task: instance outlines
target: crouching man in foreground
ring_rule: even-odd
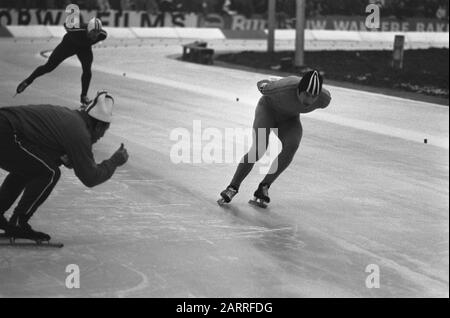
[[[0,230],[4,230],[6,236],[12,238],[20,238],[41,241],[50,241],[50,235],[33,230],[29,223],[30,219],[39,207],[49,196],[59,180],[61,173],[59,167],[63,164],[73,169],[76,175],[85,186],[94,187],[103,183],[111,178],[117,168],[125,164],[128,159],[128,154],[123,145],[108,159],[99,164],[95,162],[91,146],[103,137],[110,126],[114,101],[111,95],[106,92],[99,92],[96,97],[84,110],[73,110],[63,107],[48,105],[35,105],[8,107],[0,108],[0,168],[9,172],[0,188]],[[4,216],[21,194],[22,195],[9,221]]]

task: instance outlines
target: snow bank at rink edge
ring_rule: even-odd
[[[308,41],[333,41],[387,43],[393,43],[396,35],[404,35],[406,44],[426,43],[431,47],[449,47],[449,33],[445,32],[377,32],[355,31],[323,30],[305,30],[305,39]],[[152,38],[181,39],[224,40],[231,36],[235,38],[229,30],[223,30],[216,28],[182,28],[172,27],[150,28],[120,28],[104,27],[112,39],[147,39]],[[0,26],[0,37],[29,38],[61,38],[66,32],[62,26],[33,25],[35,26]],[[296,30],[275,30],[275,36],[276,40],[292,41],[296,39]],[[239,34],[247,33],[244,38],[251,39],[253,35],[256,40],[262,36],[260,31],[243,31]]]

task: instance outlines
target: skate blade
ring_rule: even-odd
[[[256,207],[264,209],[267,209],[268,205],[259,199],[255,199],[257,198],[254,199],[249,201],[249,204]]]
[[[225,200],[222,198],[217,201],[218,205],[222,207],[226,205],[227,204]]]
[[[0,246],[17,247],[17,248],[24,247],[45,248],[55,248],[59,249],[64,247],[64,244],[60,243],[50,243],[52,242],[39,243],[31,241],[15,241],[12,243],[9,241],[0,240]]]
[[[24,238],[17,237],[17,238],[6,236],[3,232],[0,236],[1,241],[0,246],[4,246],[23,247],[41,247],[56,248],[60,248],[64,247],[64,244],[60,243],[55,243],[48,241],[39,240],[35,240]]]

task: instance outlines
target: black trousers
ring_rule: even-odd
[[[82,47],[75,44],[65,36],[62,41],[54,50],[50,56],[46,64],[40,66],[25,80],[30,84],[37,78],[52,71],[66,59],[76,54],[82,66],[82,74],[81,78],[82,88],[81,95],[86,97],[92,76],[91,68],[93,60],[92,46],[84,46]]]
[[[14,215],[19,216],[20,220],[28,222],[38,208],[49,196],[60,178],[61,173],[59,167],[45,156],[45,155],[40,149],[21,138],[15,133],[8,120],[0,113],[0,168],[9,172],[0,187],[0,215],[4,215],[8,211],[19,196],[23,193],[14,211]]]

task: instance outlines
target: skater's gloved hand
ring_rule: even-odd
[[[68,156],[69,155],[64,155],[59,159],[61,160],[63,165],[67,168],[69,169],[73,169],[73,165],[71,161]]]
[[[258,90],[262,93],[264,93],[264,89],[266,88],[268,84],[278,81],[281,78],[272,78],[264,80],[258,82],[257,84]]]
[[[128,160],[129,156],[127,151],[125,148],[123,143],[122,143],[119,149],[112,155],[111,159],[115,164],[118,168],[119,167],[125,164]]]
[[[268,84],[271,82],[269,80],[263,80],[257,83],[258,90],[259,90],[262,94],[264,89],[267,85]]]

